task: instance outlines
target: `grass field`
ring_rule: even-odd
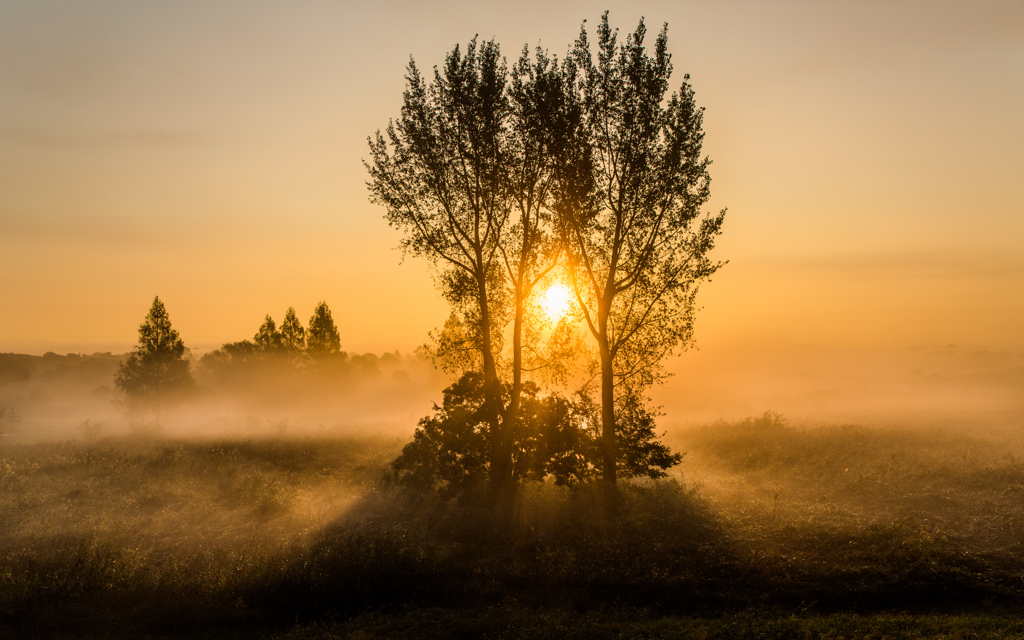
[[[525,486],[510,519],[497,525],[470,503],[456,504],[399,492],[381,479],[403,442],[388,439],[102,440],[0,445],[0,636],[80,637],[553,637],[855,638],[1024,637],[1024,444],[1008,435],[971,431],[848,427],[792,428],[773,415],[674,432],[671,444],[686,453],[681,473],[668,480],[625,484],[614,516],[597,491],[540,484]]]

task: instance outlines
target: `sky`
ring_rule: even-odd
[[[398,234],[366,196],[366,137],[398,115],[409,56],[423,69],[441,63],[446,52],[475,36],[496,39],[510,59],[526,44],[564,55],[586,18],[592,26],[608,8],[613,26],[631,32],[643,15],[652,34],[667,21],[677,87],[687,72],[705,114],[705,151],[713,161],[711,210],[729,209],[715,257],[729,263],[701,291],[696,336],[701,349],[807,345],[848,348],[911,347],[957,344],[990,349],[1024,348],[1024,3],[1014,2],[539,2],[145,2],[6,0],[0,4],[0,352],[127,350],[155,294],[160,296],[187,345],[200,352],[253,335],[268,312],[279,322],[290,305],[307,319],[320,299],[330,305],[347,351],[411,351],[448,313],[421,260],[401,258]]]

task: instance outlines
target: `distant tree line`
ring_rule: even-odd
[[[284,360],[298,364],[328,361],[342,356],[340,336],[329,308],[325,302],[319,302],[310,320],[308,330],[302,326],[293,307],[289,307],[279,328],[272,317],[268,314],[252,339],[225,344],[219,349],[204,355],[200,362],[201,366],[215,368],[226,364],[245,363],[258,359],[279,361]]]
[[[0,390],[4,391],[0,396],[0,433],[17,430],[22,415],[33,418],[38,406],[50,403],[53,393],[84,395],[100,400],[109,398],[111,391],[109,384],[113,373],[122,358],[109,352],[98,352],[91,354],[69,353],[63,356],[53,352],[47,352],[41,356],[11,353],[0,354]],[[18,390],[11,393],[4,387],[14,387]]]
[[[11,353],[0,353],[0,385],[24,383],[32,379],[43,378],[54,380],[76,381],[80,383],[87,383],[96,378],[109,378],[110,372],[116,368],[121,357],[108,352],[98,352],[90,354],[69,353],[63,356],[53,352],[47,352],[40,356]]]
[[[10,353],[12,354],[0,354],[0,384],[23,382],[29,379],[34,368],[34,364],[32,356]]]
[[[325,302],[318,302],[306,328],[299,320],[293,307],[288,308],[280,327],[268,313],[252,339],[226,343],[219,348],[202,356],[194,369],[189,352],[177,331],[173,328],[164,304],[157,296],[139,329],[139,342],[120,363],[114,376],[114,383],[123,393],[123,402],[128,413],[136,418],[151,413],[158,422],[166,409],[203,394],[220,390],[266,400],[280,400],[342,389],[345,382],[350,387],[362,380],[382,377],[381,365],[396,367],[402,362],[399,354],[349,354],[341,350],[340,336],[331,311]],[[23,377],[20,361],[8,367],[16,377]],[[398,369],[392,372],[399,381],[408,380],[408,374]]]
[[[199,370],[204,376],[246,384],[255,384],[254,375],[271,374],[275,376],[272,384],[279,385],[282,375],[305,375],[303,384],[308,384],[312,375],[327,383],[335,383],[338,377],[359,378],[382,376],[379,363],[398,363],[398,355],[386,353],[381,357],[371,354],[349,354],[341,349],[340,335],[328,305],[321,301],[316,306],[307,326],[303,327],[293,307],[288,307],[280,327],[268,313],[252,339],[229,343],[199,358]]]

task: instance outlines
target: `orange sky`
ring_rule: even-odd
[[[607,6],[614,26],[631,31],[641,14],[637,3],[331,2],[52,2],[11,0],[0,4],[0,352],[121,350],[129,347],[154,295],[159,293],[187,344],[200,350],[252,336],[267,312],[279,320],[289,305],[306,319],[319,299],[329,302],[347,350],[410,350],[447,316],[420,260],[399,264],[398,237],[366,197],[365,137],[398,113],[409,54],[425,69],[475,34],[499,39],[507,56],[516,56],[524,41],[563,54],[586,17],[593,24]],[[731,262],[702,292],[697,334],[700,345],[797,344],[852,346],[972,345],[1001,348],[1024,347],[1024,5],[1014,2],[833,2],[670,2],[642,3],[651,31],[667,20],[677,85],[687,71],[705,112],[706,151],[714,161],[711,209],[730,207],[717,257]]]

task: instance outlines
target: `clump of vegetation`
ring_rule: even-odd
[[[142,412],[154,412],[157,425],[160,421],[161,413],[170,405],[179,403],[196,389],[190,369],[190,362],[186,356],[186,348],[178,333],[172,326],[166,309],[159,297],[155,297],[150,310],[139,329],[139,343],[120,364],[114,377],[115,386],[125,393],[126,407],[131,414],[136,415]]]
[[[320,301],[316,306],[307,327],[303,327],[293,307],[289,307],[280,326],[268,314],[252,339],[226,343],[219,348],[203,355],[198,361],[197,374],[201,382],[218,392],[245,399],[247,403],[258,405],[286,400],[291,402],[322,399],[325,394],[335,394],[358,387],[361,382],[383,379],[386,372],[397,382],[409,379],[409,373],[400,367],[407,366],[398,352],[377,355],[372,353],[349,353],[341,349],[341,339],[331,311],[326,302]]]
[[[486,390],[483,374],[468,371],[455,383],[445,389],[442,406],[435,405],[435,414],[422,419],[412,441],[392,464],[399,483],[421,489],[434,489],[449,497],[480,489],[486,482],[491,464],[491,423],[486,408]],[[601,466],[602,454],[599,410],[585,393],[571,400],[553,392],[541,397],[537,384],[527,382],[521,394],[519,416],[512,434],[512,475],[514,484],[551,478],[556,485],[577,485],[597,480]],[[622,477],[666,477],[665,470],[681,463],[682,455],[670,453],[668,447],[656,440],[653,417],[638,403],[626,405],[618,417],[617,469]],[[509,384],[503,389],[506,402],[512,391]]]

